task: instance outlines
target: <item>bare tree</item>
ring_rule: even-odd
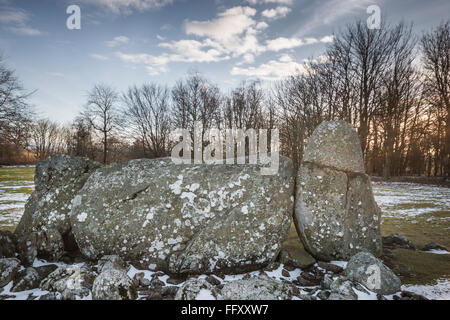
[[[88,101],[83,114],[89,122],[94,130],[98,131],[102,135],[103,151],[103,163],[107,164],[108,148],[108,140],[110,137],[120,125],[120,119],[119,112],[117,108],[117,105],[119,97],[115,90],[110,86],[103,84],[97,84],[88,93]]]
[[[31,133],[31,147],[37,159],[43,160],[50,156],[54,154],[58,154],[65,153],[66,150],[65,145],[65,136],[66,132],[64,128],[60,127],[58,124],[47,119],[43,119],[37,121],[33,126]]]
[[[191,138],[194,139],[193,135],[195,122],[199,121],[202,125],[202,129],[201,136],[203,141],[206,131],[210,128],[215,127],[220,128],[221,124],[221,109],[222,97],[218,86],[210,83],[198,73],[192,73],[183,81],[178,81],[172,90],[173,112],[174,125],[178,128],[188,129],[191,133]]]
[[[12,152],[17,154],[21,150],[27,147],[31,125],[31,119],[33,115],[32,107],[27,103],[27,99],[32,93],[26,93],[20,82],[13,71],[4,64],[2,56],[0,54],[0,158],[4,159],[6,157],[10,158],[16,156],[10,152],[10,144],[13,148]]]
[[[67,142],[66,142],[69,153],[75,156],[88,157],[94,160],[93,134],[93,129],[89,121],[85,117],[79,116],[76,117],[71,126],[67,138]]]
[[[421,44],[423,55],[423,63],[425,71],[425,88],[429,103],[435,111],[436,115],[437,128],[436,143],[438,145],[435,164],[435,175],[440,168],[441,173],[448,176],[450,175],[450,21],[447,21],[422,37]]]
[[[225,100],[224,113],[224,121],[228,128],[235,128],[244,129],[251,128],[255,129],[262,128],[263,122],[263,110],[264,96],[263,91],[259,86],[259,84],[256,80],[249,83],[243,82],[240,87],[233,90]]]
[[[122,99],[125,106],[124,113],[124,122],[126,130],[131,130],[132,136],[141,142],[144,155],[154,158],[164,156],[169,153],[169,135],[171,130],[170,107],[170,93],[168,88],[155,84],[146,84],[139,88],[135,86],[130,88],[123,94]]]

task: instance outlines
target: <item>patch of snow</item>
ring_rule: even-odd
[[[424,296],[429,299],[436,300],[450,300],[450,279],[439,279],[436,284],[432,285],[403,285],[402,290],[410,291]]]
[[[207,289],[201,289],[197,295],[195,299],[196,300],[216,300],[216,299],[213,295],[211,291]]]

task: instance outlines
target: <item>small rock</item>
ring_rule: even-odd
[[[367,252],[360,252],[352,257],[348,263],[346,268],[345,273],[349,279],[361,284],[372,291],[383,295],[392,294],[400,291],[401,283],[400,279],[387,267],[382,262],[382,261],[376,258],[371,254]]]
[[[58,268],[58,266],[54,264],[48,264],[50,265],[46,265],[38,267],[34,267],[34,268],[37,272],[38,273],[41,280],[46,278],[47,276]]]
[[[90,291],[92,287],[95,277],[93,273],[87,267],[72,266],[60,267],[48,275],[45,279],[40,282],[40,289],[55,292],[60,292],[62,300],[75,300],[79,298],[84,298],[90,295]]]
[[[297,278],[297,282],[299,286],[303,286],[307,287],[311,286],[315,286],[316,284],[300,276],[298,277]]]
[[[4,259],[0,259],[0,288],[3,287],[13,280],[20,267],[20,262],[18,259],[14,258],[2,258]]]
[[[40,300],[61,300],[61,294],[59,293],[51,292],[41,296],[39,299]]]
[[[179,288],[176,286],[165,286],[167,287],[163,287],[161,292],[163,297],[166,299],[171,300],[173,300],[175,297],[177,293]]]
[[[334,280],[333,279],[330,275],[326,274],[323,279],[321,283],[321,287],[324,289],[330,289],[330,287]]]
[[[288,300],[292,299],[292,291],[290,285],[276,280],[266,276],[259,276],[244,280],[236,280],[225,284],[222,290],[222,296],[224,300]]]
[[[321,283],[321,279],[317,277],[310,273],[304,272],[302,272],[300,276],[296,279],[300,282],[298,283],[303,283],[303,285],[308,286],[315,286],[320,284]]]
[[[162,281],[158,279],[152,279],[150,282],[150,286],[153,287],[164,287],[165,285],[166,284]]]
[[[13,287],[11,288],[11,292],[17,292],[29,290],[39,287],[40,282],[41,278],[39,274],[36,270],[35,268],[29,267],[24,270],[20,271],[19,271],[13,282]]]
[[[325,290],[321,291],[317,294],[317,297],[322,300],[328,300],[329,296],[330,296],[330,292],[328,291],[323,291]]]
[[[92,298],[95,300],[136,300],[138,296],[136,287],[133,281],[127,274],[124,270],[109,268],[105,268],[95,280],[92,287]]]
[[[435,250],[439,250],[448,251],[446,247],[437,243],[433,242],[430,242],[424,246],[422,250],[424,251]]]
[[[291,291],[293,296],[298,296],[300,295],[300,291],[299,288],[293,285],[291,287]]]
[[[281,273],[283,277],[290,277],[290,273],[285,269],[283,269]]]
[[[166,280],[166,283],[174,285],[178,285],[184,282],[186,280],[179,278],[173,278],[171,277]]]
[[[331,293],[328,299],[329,300],[357,300],[357,296],[353,289],[353,285],[352,282],[343,277],[341,277],[333,281],[333,282],[330,287],[331,291]]]
[[[402,291],[401,294],[402,298],[408,298],[410,300],[430,300],[428,299],[422,295],[414,293],[415,292],[407,291]]]
[[[141,272],[142,273],[137,273],[135,274],[133,279],[136,285],[136,286],[141,287],[146,287],[151,285],[151,281],[145,278],[145,273]]]
[[[318,266],[324,269],[333,273],[338,274],[344,271],[345,270],[341,267],[330,263],[319,261],[318,262]]]
[[[162,300],[163,298],[162,294],[160,293],[162,292],[155,291],[151,291],[149,292],[148,293],[148,294],[146,298],[148,300]]]
[[[392,248],[390,249],[401,248],[415,250],[416,250],[416,246],[408,239],[403,235],[396,233],[395,233],[388,236],[382,237],[382,241],[383,247]]]
[[[284,264],[286,269],[289,267],[293,269],[288,271],[293,271],[295,268],[306,269],[310,267],[315,264],[316,260],[308,253],[304,250],[299,250],[298,248],[288,247],[284,247],[281,251],[278,258],[279,262]]]
[[[276,270],[280,267],[280,262],[276,261],[274,262],[270,263],[263,269],[266,271],[270,271],[268,272]]]
[[[207,277],[206,276],[206,280],[211,284],[215,286],[222,284],[220,283],[222,282],[218,280],[215,276],[211,275]]]
[[[300,294],[299,297],[301,300],[312,301],[316,300],[318,299],[314,296],[310,295]]]
[[[216,300],[218,296],[218,293],[214,287],[209,282],[204,279],[190,279],[184,283],[178,290],[175,297],[175,300]]]
[[[375,295],[377,296],[377,300],[378,300],[382,301],[387,300],[383,295],[379,294]]]

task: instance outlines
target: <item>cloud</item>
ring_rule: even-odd
[[[187,34],[193,34],[199,36],[208,36],[218,40],[227,40],[241,34],[251,26],[255,25],[255,21],[251,18],[257,13],[255,9],[248,7],[242,7],[238,6],[229,9],[219,14],[216,19],[205,21],[185,21],[185,30]]]
[[[17,8],[2,6],[0,9],[0,24],[4,24],[6,29],[14,33],[19,35],[32,36],[38,36],[44,34],[40,30],[31,27],[27,24],[30,19],[30,15],[24,10]]]
[[[272,9],[268,9],[261,12],[262,16],[273,20],[283,18],[287,16],[287,14],[291,12],[291,9],[287,7],[283,6],[282,6]]]
[[[258,30],[262,30],[268,28],[269,26],[266,22],[262,21],[264,22],[260,22],[256,24],[255,28]]]
[[[290,38],[280,37],[278,38],[273,40],[269,40],[266,42],[268,50],[275,51],[279,51],[283,49],[289,49],[297,47],[303,45],[303,41],[301,39],[295,38]]]
[[[163,7],[172,3],[172,0],[79,0],[79,2],[99,7],[115,14],[130,14],[134,11],[142,12]]]
[[[223,54],[222,50],[220,50],[220,46],[213,42],[208,40],[201,42],[194,40],[181,40],[179,41],[174,41],[170,43],[162,43],[158,45],[161,47],[168,48],[174,53],[169,55],[168,56],[170,61],[187,62],[215,62],[223,60],[230,58]]]
[[[288,55],[283,55],[277,60],[271,60],[268,62],[255,67],[242,68],[238,67],[233,67],[231,71],[231,75],[241,75],[260,78],[264,80],[279,80],[294,74],[302,74],[306,72],[306,69],[304,64],[296,62]]]
[[[268,4],[278,4],[291,5],[293,4],[293,0],[247,0],[247,2],[253,5]]]
[[[161,41],[164,41],[166,38],[162,36],[158,35],[156,35],[156,38]]]
[[[32,28],[30,27],[23,26],[19,27],[10,27],[7,29],[14,33],[19,35],[34,36],[38,36],[43,34],[42,32],[37,29]]]
[[[325,25],[331,25],[336,21],[348,15],[359,12],[365,12],[368,5],[373,4],[374,0],[328,0],[318,3],[315,1],[310,3],[308,8],[306,5],[303,9],[307,18],[303,23],[296,34],[296,36],[303,36],[309,33],[318,27],[322,27]]]
[[[23,10],[19,9],[14,9],[10,8],[8,9],[3,9],[0,13],[0,23],[4,24],[8,24],[12,23],[17,24],[25,24],[25,22],[29,19],[29,15]]]
[[[332,35],[328,35],[330,36],[325,36],[320,39],[320,42],[325,43],[329,43],[334,41],[334,36]]]
[[[62,73],[56,72],[47,72],[48,75],[55,77],[63,78],[66,76]]]
[[[309,45],[321,42],[324,43],[328,43],[333,41],[333,36],[323,36],[320,40],[311,37],[302,39],[294,37],[290,38],[281,37],[271,40],[266,41],[266,46],[267,50],[272,51],[278,51],[286,49],[290,49],[298,47],[305,45]]]
[[[128,37],[124,36],[118,36],[113,39],[114,40],[106,41],[105,44],[109,47],[116,47],[125,44],[129,43],[130,39]]]
[[[108,57],[103,55],[97,54],[90,54],[90,57],[94,59],[104,61],[109,59]]]
[[[226,10],[218,14],[215,19],[204,21],[185,21],[185,30],[186,34],[202,37],[206,37],[211,41],[216,43],[217,48],[235,57],[248,53],[258,54],[265,49],[260,45],[257,38],[257,33],[269,25],[258,23],[253,19],[257,12],[254,8],[238,6]]]
[[[213,42],[206,40],[202,42],[194,40],[181,40],[179,41],[173,41],[169,43],[163,43],[159,44],[160,47],[169,49],[172,53],[167,53],[167,52],[157,56],[144,53],[132,54],[127,54],[120,52],[115,53],[118,58],[127,63],[138,64],[144,65],[149,75],[157,75],[168,70],[167,65],[171,62],[184,62],[191,63],[196,62],[200,63],[209,62],[216,62],[229,59],[230,57],[214,47],[217,45]]]

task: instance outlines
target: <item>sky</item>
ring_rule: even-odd
[[[191,72],[199,72],[226,91],[237,86],[244,80],[258,78],[269,84],[301,71],[306,60],[319,57],[333,40],[333,35],[348,24],[358,19],[368,20],[367,8],[371,5],[377,5],[380,9],[382,18],[393,24],[403,20],[414,25],[414,32],[418,35],[448,18],[450,10],[450,1],[444,0],[265,0],[226,1],[220,0],[0,0],[0,50],[7,65],[13,68],[27,90],[36,91],[30,99],[40,117],[64,123],[70,122],[81,110],[86,101],[87,91],[98,83],[106,83],[121,91],[126,90],[129,86],[152,82],[171,86]],[[67,13],[67,7],[77,5],[80,9],[81,29],[67,29],[67,19],[72,15]]]

